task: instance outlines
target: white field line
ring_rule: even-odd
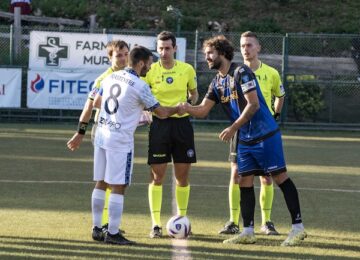
[[[191,252],[187,244],[187,239],[171,239],[172,247],[172,260],[192,260]],[[172,184],[171,182],[172,190],[172,215],[176,215],[177,213],[176,192],[176,180],[175,176],[174,165],[172,165]]]
[[[313,173],[337,174],[341,173],[349,175],[353,175],[357,176],[360,171],[360,167],[344,166],[334,166],[314,165],[292,164],[287,164],[288,172],[292,172]],[[88,162],[92,164],[93,160],[91,156],[78,158],[71,157],[71,155],[68,157],[62,157],[40,156],[17,156],[6,154],[1,154],[0,159],[15,160],[29,160],[51,162],[76,162],[81,163]],[[197,163],[192,165],[191,168],[193,169],[206,167],[214,169],[223,169],[230,170],[230,163],[223,161],[217,161],[199,160]],[[143,157],[135,157],[134,162],[136,164],[147,164],[147,158]]]
[[[33,184],[37,183],[38,184],[94,184],[94,182],[92,181],[67,181],[57,180],[53,181],[45,180],[18,180],[0,179],[0,183],[14,183]],[[297,187],[298,190],[315,191],[330,192],[351,193],[360,193],[360,190],[344,189],[319,188],[301,187]],[[191,187],[217,188],[228,188],[228,185],[213,185],[195,184],[191,183]],[[131,185],[149,185],[149,183],[131,183]],[[259,186],[254,186],[257,190],[261,187]],[[163,184],[164,186],[168,186],[170,184]],[[275,189],[279,189],[278,187],[274,187]]]

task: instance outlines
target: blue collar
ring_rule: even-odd
[[[139,76],[135,70],[129,67],[126,67],[124,70],[127,72],[136,76],[139,77]]]

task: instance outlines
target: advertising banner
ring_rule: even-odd
[[[106,34],[72,33],[56,32],[30,31],[30,38],[29,69],[52,69],[93,70],[105,71],[110,65],[106,50],[106,44],[112,40],[125,40],[129,45],[130,49],[137,44],[148,48],[154,53],[156,53],[156,36],[140,36],[128,35]],[[186,46],[186,38],[177,38],[178,49],[176,58],[185,62]]]
[[[19,108],[21,105],[21,76],[22,72],[21,69],[12,69],[0,68],[0,107],[5,108]]]
[[[28,70],[27,101],[27,107],[32,108],[59,109],[82,109],[87,99],[89,91],[91,90],[95,79],[100,75],[83,72],[65,72],[59,71],[37,70]]]

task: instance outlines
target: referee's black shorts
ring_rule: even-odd
[[[148,160],[148,164],[154,164],[167,163],[172,161],[175,163],[196,163],[196,157],[194,139],[194,133],[193,128],[190,122],[189,117],[160,119],[154,116],[153,121],[150,126],[149,137]]]

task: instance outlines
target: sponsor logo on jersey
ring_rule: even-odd
[[[227,103],[231,101],[229,100],[237,100],[238,98],[237,90],[236,92],[234,89],[234,92],[233,90],[229,96],[226,96],[222,95],[221,98],[221,103]]]
[[[155,158],[159,158],[166,157],[166,154],[153,154],[152,156]]]
[[[100,127],[104,126],[108,127],[110,131],[119,131],[120,127],[121,129],[121,124],[118,122],[113,121],[105,118],[104,117],[100,117],[100,118],[98,123]]]

